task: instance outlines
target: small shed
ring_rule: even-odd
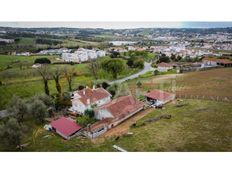
[[[161,104],[159,103],[165,104],[175,99],[175,94],[156,89],[146,93],[145,96],[148,102],[153,105],[154,104],[158,103]]]
[[[81,126],[76,123],[76,121],[69,117],[64,117],[64,116],[60,118],[52,121],[51,124],[52,128],[55,132],[61,136],[66,139],[69,139],[80,134],[81,128]]]

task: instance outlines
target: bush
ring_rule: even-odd
[[[95,122],[96,120],[93,118],[87,115],[83,115],[85,116],[81,116],[76,119],[77,124],[81,125],[82,127],[86,127],[86,126]]]
[[[102,88],[106,89],[110,86],[107,82],[103,82],[102,84]]]
[[[78,88],[78,90],[81,90],[85,88],[85,86],[81,85],[79,85]]]
[[[137,58],[134,62],[134,67],[136,68],[143,69],[144,67],[144,60],[140,58],[138,60]]]
[[[136,84],[138,88],[141,88],[142,84],[139,80]]]
[[[51,61],[47,58],[38,58],[34,61],[35,65],[36,63],[43,64],[51,64]]]
[[[86,111],[85,109],[84,115],[88,116],[92,118],[94,117],[94,111],[91,109],[87,109]]]
[[[118,85],[117,84],[113,84],[113,85],[107,88],[107,89],[112,96],[113,97],[114,97],[118,88]]]
[[[152,63],[152,65],[150,65],[154,68],[157,68],[157,64],[156,63]]]
[[[67,99],[67,96],[64,96],[64,94],[61,96],[57,96],[55,102],[55,106],[56,110],[60,110],[71,106],[71,101],[69,97]]]

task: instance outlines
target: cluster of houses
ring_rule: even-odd
[[[80,63],[95,59],[100,58],[98,57],[102,57],[106,55],[106,52],[102,50],[98,50],[92,49],[93,50],[88,49],[80,48],[78,50],[73,53],[62,53],[62,60],[65,62],[71,62]]]
[[[207,58],[202,59],[202,61],[201,62],[187,63],[168,63],[162,62],[158,64],[157,65],[157,70],[160,72],[166,72],[174,68],[177,68],[178,72],[182,72],[195,71],[208,68],[219,67],[232,67],[232,61],[228,59],[224,59],[205,57]]]
[[[87,109],[92,109],[94,112],[94,116],[97,121],[94,123],[83,128],[73,119],[69,117],[63,117],[53,120],[50,125],[53,130],[64,138],[69,139],[80,134],[92,139],[97,137],[101,135],[134,115],[144,109],[145,103],[136,99],[136,98],[130,95],[126,96],[122,96],[115,99],[111,99],[112,95],[106,90],[102,88],[87,88],[73,92],[72,100],[72,106],[69,110],[74,113],[80,116],[84,114]],[[152,91],[148,91],[145,95],[146,99],[146,103],[154,107],[168,102],[175,99],[175,94],[170,93],[159,90],[154,90]]]

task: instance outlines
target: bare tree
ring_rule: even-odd
[[[44,89],[46,94],[49,95],[50,93],[48,85],[48,81],[50,77],[50,76],[47,65],[44,65],[39,68],[38,69],[39,74],[42,76],[44,84]]]
[[[92,60],[89,65],[89,68],[91,72],[95,79],[98,79],[98,73],[100,66],[99,62],[96,60]]]
[[[57,68],[53,73],[53,79],[55,80],[56,86],[56,87],[58,94],[61,94],[61,88],[60,81],[60,77],[62,74],[62,73],[61,69]]]
[[[75,69],[74,68],[70,69],[69,70],[66,66],[64,69],[64,74],[66,79],[68,83],[69,89],[69,91],[72,91],[72,83],[73,75],[75,71]]]

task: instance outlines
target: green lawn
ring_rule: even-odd
[[[232,143],[231,139],[232,135],[232,128],[231,115],[227,113],[232,113],[232,109],[231,104],[219,102],[196,100],[185,100],[186,105],[182,107],[176,107],[175,104],[169,103],[164,109],[155,111],[137,122],[137,125],[140,125],[149,118],[153,118],[165,114],[172,114],[172,119],[163,119],[156,122],[148,123],[145,125],[131,128],[129,132],[133,132],[133,136],[124,136],[119,138],[119,140],[115,140],[115,136],[110,138],[101,143],[94,143],[87,139],[88,138],[80,137],[74,138],[68,141],[64,140],[56,134],[47,131],[41,128],[42,126],[33,124],[32,126],[34,131],[31,132],[29,137],[24,140],[26,144],[30,141],[30,145],[23,151],[115,151],[112,146],[115,144],[131,152],[134,151],[210,151],[232,151]],[[45,136],[49,134],[49,138]]]

